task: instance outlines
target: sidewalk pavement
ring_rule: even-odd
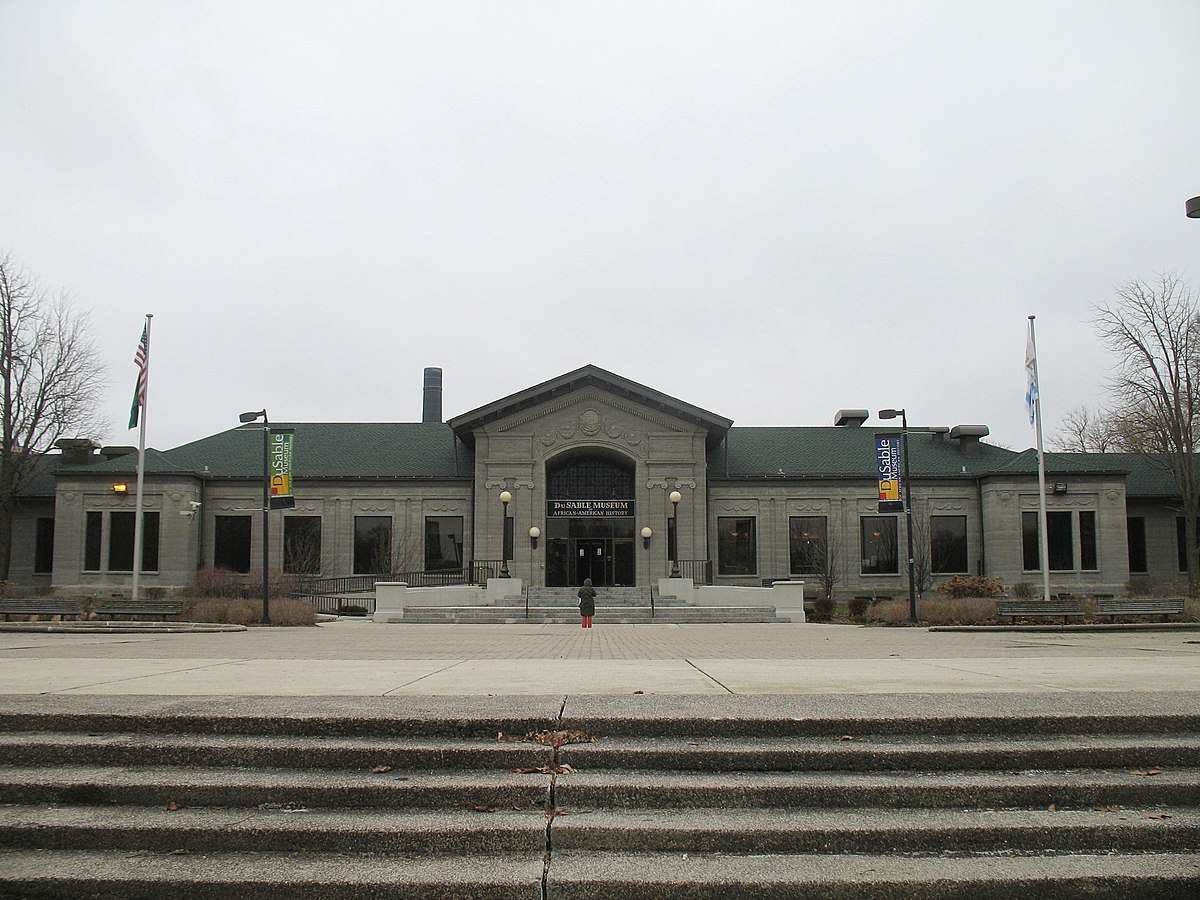
[[[1200,630],[1072,632],[1044,631],[937,632],[921,629],[818,625],[599,625],[589,630],[564,625],[386,625],[344,620],[309,628],[255,628],[243,632],[166,634],[0,633],[0,696],[305,697],[434,697],[704,695],[826,696],[920,694],[1134,694],[1193,693],[1187,704],[1200,697]]]

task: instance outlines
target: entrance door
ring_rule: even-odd
[[[585,540],[581,539],[575,541],[576,577],[576,584],[581,584],[585,578],[591,578],[593,586],[599,587],[608,585],[607,571],[608,569],[606,552],[608,541],[600,539]]]

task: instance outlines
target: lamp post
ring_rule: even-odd
[[[918,620],[916,595],[911,492],[911,478],[910,474],[908,430],[905,409],[885,409],[878,412],[880,419],[901,418],[902,450],[905,488],[905,510],[908,553],[908,570],[910,613],[910,624],[916,624]]]
[[[263,423],[263,504],[262,548],[262,625],[269,625],[269,532],[270,488],[269,421],[265,408],[259,411],[243,412],[239,417],[239,421],[245,424],[261,419]]]
[[[649,550],[651,539],[653,534],[652,529],[648,526],[641,528],[640,534],[643,540],[643,545],[644,549]]]
[[[670,493],[669,498],[673,507],[672,520],[672,527],[674,539],[671,555],[672,559],[672,563],[669,578],[680,578],[680,572],[678,562],[678,546],[679,540],[677,510],[682,497],[681,493],[677,490],[674,490]]]
[[[534,569],[534,552],[537,548],[538,542],[541,532],[537,526],[530,526],[528,533],[530,540],[531,551],[530,558],[530,577],[528,582],[525,587],[525,616],[527,620],[529,616],[529,605],[530,591],[533,579]]]
[[[508,543],[508,521],[507,508],[512,499],[512,494],[507,490],[503,490],[499,496],[503,508],[502,529],[502,563],[499,574],[500,578],[509,578],[511,577],[508,567],[507,553]]]
[[[1186,201],[1186,212],[1188,217],[1193,218],[1200,218],[1200,196],[1196,196]]]

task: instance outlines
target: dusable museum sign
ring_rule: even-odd
[[[634,500],[548,500],[546,518],[581,517],[605,518],[610,517],[634,517]]]

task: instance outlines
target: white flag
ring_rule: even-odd
[[[1027,381],[1027,388],[1025,399],[1030,425],[1034,425],[1035,415],[1035,403],[1038,399],[1039,395],[1037,380],[1037,373],[1036,354],[1031,324],[1027,337],[1027,344],[1025,362]]]

